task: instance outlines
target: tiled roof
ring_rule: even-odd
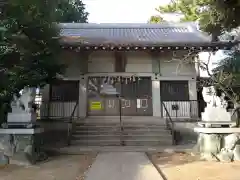
[[[74,41],[74,42],[92,45],[104,45],[108,44],[129,45],[143,45],[176,44],[186,44],[211,43],[211,37],[200,31],[199,31],[194,23],[179,23],[147,24],[103,24],[69,23],[63,23],[59,24],[61,31],[60,35],[64,39],[68,41]]]

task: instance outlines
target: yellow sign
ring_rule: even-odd
[[[102,103],[100,102],[91,102],[90,109],[93,110],[101,110],[102,108]]]

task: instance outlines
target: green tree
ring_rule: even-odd
[[[238,27],[240,23],[240,18],[238,14],[240,11],[240,0],[227,0],[229,1],[223,0],[222,1],[216,0],[172,0],[171,3],[165,6],[160,6],[155,9],[159,12],[160,16],[166,13],[175,13],[175,12],[183,14],[183,18],[181,18],[181,21],[199,21],[200,27],[204,31],[209,33],[216,37],[227,31],[229,31],[234,28]],[[157,21],[156,18],[154,22],[159,22],[162,20]]]
[[[58,4],[56,11],[57,15],[57,21],[60,22],[66,23],[70,22],[81,23],[86,23],[88,18],[89,13],[85,11],[85,4],[80,0],[61,0]]]
[[[56,5],[54,1],[48,0],[43,1],[35,0],[8,0],[8,3],[4,7],[2,13],[2,20],[0,26],[0,30],[1,34],[0,39],[1,46],[0,47],[0,111],[0,120],[4,120],[9,109],[9,105],[15,93],[16,94],[26,86],[37,87],[45,85],[46,83],[50,83],[55,79],[57,74],[62,72],[63,66],[58,63],[57,58],[60,51],[60,46],[58,40],[59,31],[57,27],[53,22],[56,22]]]
[[[151,23],[160,22],[162,21],[162,16],[166,13],[179,13],[183,15],[183,16],[180,20],[181,22],[190,21],[196,21],[198,20],[200,16],[200,11],[198,10],[202,7],[196,2],[198,1],[180,0],[176,0],[174,1],[170,1],[172,2],[167,5],[163,6],[159,6],[156,10],[159,14],[158,16],[153,16],[150,18],[155,20]]]
[[[150,23],[155,23],[164,22],[164,19],[160,16],[151,16],[149,22]]]
[[[236,102],[240,102],[240,93],[239,89],[240,81],[240,50],[236,48],[233,49],[233,50],[225,52],[225,55],[226,57],[220,61],[219,62],[217,65],[217,67],[213,69],[212,77],[213,76],[214,76],[216,80],[216,86],[223,86],[219,88],[222,89],[226,89],[231,95],[230,99],[231,98],[236,104]]]

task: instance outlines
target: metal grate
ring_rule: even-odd
[[[188,101],[189,99],[189,92],[188,81],[161,81],[161,86],[160,84],[161,92],[161,100],[164,101]]]

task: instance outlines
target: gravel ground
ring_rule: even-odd
[[[164,175],[166,180],[239,180],[240,178],[239,170],[240,168],[240,162],[225,163],[217,162],[212,162],[200,161],[199,157],[198,156],[194,156],[190,154],[184,153],[154,153],[156,154],[151,154],[149,155],[152,160],[154,163],[160,170]]]
[[[0,180],[55,180],[83,180],[84,178],[84,174],[95,160],[96,154],[92,153],[91,154],[75,155],[68,156],[66,155],[57,156],[49,158],[48,162],[43,162],[40,164],[34,166],[30,166],[26,167],[14,165],[10,165],[2,169],[0,169]]]

